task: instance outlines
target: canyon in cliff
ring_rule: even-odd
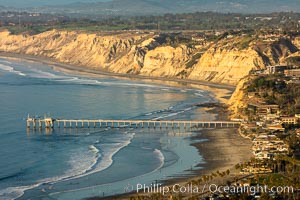
[[[300,39],[283,36],[273,36],[268,35],[261,37],[242,34],[238,35],[226,35],[220,36],[214,39],[208,39],[204,37],[188,37],[179,33],[175,34],[147,32],[116,32],[90,33],[75,31],[66,31],[52,30],[35,35],[23,34],[14,35],[4,29],[0,34],[0,51],[14,53],[45,57],[53,59],[60,62],[83,67],[108,71],[113,73],[130,74],[157,77],[177,78],[195,80],[201,80],[232,85],[237,85],[240,79],[248,75],[251,70],[262,69],[269,65],[284,64],[299,58]]]

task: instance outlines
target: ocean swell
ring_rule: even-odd
[[[115,143],[111,144],[107,151],[100,154],[100,150],[94,144],[89,146],[87,151],[75,151],[71,154],[69,162],[70,168],[64,175],[60,176],[43,179],[38,181],[34,184],[25,186],[11,187],[1,190],[0,191],[0,199],[6,200],[10,200],[19,198],[23,196],[25,191],[38,187],[44,184],[52,184],[64,181],[66,181],[86,176],[95,173],[105,170],[113,164],[113,156],[123,148],[129,145],[135,134],[136,133],[129,133],[125,135],[128,136],[127,139],[122,142]],[[90,154],[94,154],[91,156]]]

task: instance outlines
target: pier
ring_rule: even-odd
[[[62,119],[46,118],[42,119],[38,119],[27,117],[27,129],[40,129],[68,128],[112,128],[149,128],[157,129],[155,128],[164,129],[174,129],[178,128],[191,129],[219,128],[236,128],[240,126],[240,122],[236,121],[197,121],[175,120],[105,120],[101,119],[97,120],[80,120]]]

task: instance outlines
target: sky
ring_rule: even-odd
[[[93,2],[99,2],[112,1],[110,0],[0,0],[0,6],[13,7],[31,7],[49,5],[61,5],[73,3],[80,2],[84,2],[88,3]]]

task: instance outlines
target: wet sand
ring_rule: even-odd
[[[196,139],[203,138],[207,139],[207,141],[193,144],[199,151],[199,152],[207,163],[203,165],[204,170],[198,170],[202,174],[209,174],[218,170],[220,171],[225,171],[228,169],[234,171],[233,169],[237,163],[241,163],[246,161],[250,159],[252,155],[251,148],[251,141],[242,137],[237,133],[237,129],[234,129],[222,129],[206,130],[202,130],[200,135],[196,137]]]

